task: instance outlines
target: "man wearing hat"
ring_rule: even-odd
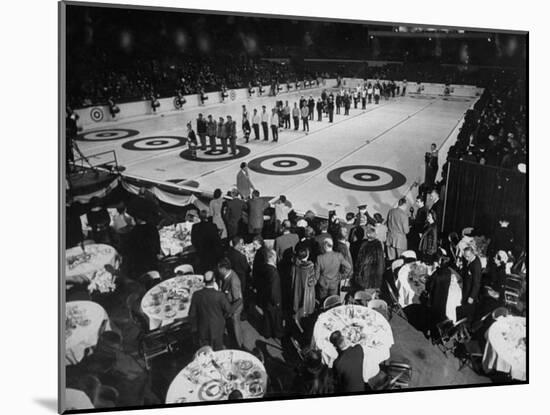
[[[211,346],[215,350],[220,350],[224,348],[223,339],[226,324],[226,320],[232,313],[231,306],[225,294],[216,289],[216,284],[213,272],[206,272],[204,276],[205,287],[195,292],[192,296],[189,311],[189,320],[191,324],[192,332],[198,336],[198,342],[201,347],[207,345]]]

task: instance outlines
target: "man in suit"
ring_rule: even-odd
[[[305,133],[308,134],[309,132],[309,109],[307,105],[305,103],[301,108],[301,114],[303,127],[303,131],[307,132]]]
[[[208,115],[207,127],[206,131],[209,138],[209,142],[211,150],[211,151],[215,151],[216,147],[216,143],[217,125],[213,118],[211,114]]]
[[[269,207],[269,203],[265,199],[261,198],[258,190],[254,190],[252,193],[252,198],[248,200],[247,204],[248,222],[248,230],[249,234],[254,235],[261,235],[262,233],[264,222],[264,211]]]
[[[435,188],[431,190],[429,195],[430,197],[431,205],[430,210],[435,211],[437,219],[437,224],[438,232],[442,232],[443,209],[443,203],[440,198],[440,191]]]
[[[224,220],[226,225],[228,237],[230,239],[239,234],[241,230],[241,226],[243,214],[246,204],[242,199],[239,194],[238,190],[234,189],[231,192],[232,199],[227,201],[226,202],[226,207]]]
[[[418,195],[415,204],[417,208],[416,212],[412,221],[410,232],[408,236],[408,245],[409,249],[417,250],[419,245],[420,239],[423,233],[427,218],[428,210],[421,195]]]
[[[236,273],[239,278],[241,285],[241,289],[244,297],[246,292],[247,282],[250,278],[251,268],[245,255],[241,251],[243,247],[244,241],[241,236],[234,236],[231,240],[230,245],[231,245],[226,254],[226,256],[230,261],[232,270]]]
[[[270,124],[273,140],[273,142],[277,142],[278,140],[279,118],[279,116],[277,111],[275,107],[272,111],[272,115],[271,117]]]
[[[296,101],[292,110],[292,114],[294,125],[294,130],[298,130],[299,128],[300,110],[298,107]]]
[[[228,258],[222,258],[218,263],[218,270],[221,280],[221,291],[225,294],[230,305],[231,305],[232,313],[229,323],[231,333],[236,346],[239,349],[243,347],[243,333],[241,325],[241,315],[243,308],[243,300],[241,284],[238,275],[231,269],[231,263]]]
[[[264,270],[265,287],[262,291],[263,297],[261,301],[264,313],[264,337],[269,338],[282,339],[284,332],[282,321],[282,304],[281,283],[279,273],[276,266],[277,255],[273,249],[266,249],[266,264]]]
[[[315,101],[311,95],[310,96],[308,101],[309,115],[309,120],[314,120]]]
[[[289,129],[291,126],[290,120],[291,114],[291,108],[288,103],[288,101],[285,101],[285,105],[283,109],[283,115],[284,127],[285,129]]]
[[[283,233],[274,240],[274,248],[276,252],[278,270],[280,274],[283,297],[283,301],[286,309],[290,302],[290,295],[292,283],[291,282],[291,273],[292,261],[296,244],[299,242],[299,238],[297,234],[291,232],[291,224],[289,220],[284,220],[282,229]]]
[[[337,386],[338,392],[363,392],[366,390],[363,378],[363,364],[365,356],[362,346],[359,343],[352,347],[341,332],[337,330],[331,334],[329,339],[338,352],[338,356],[333,364],[333,370]]]
[[[333,99],[329,97],[329,98],[327,106],[327,110],[329,117],[329,122],[331,123],[333,122],[334,112],[334,103]]]
[[[222,153],[227,153],[228,149],[227,144],[227,123],[224,122],[224,118],[223,117],[219,117],[219,119],[217,127],[217,135],[220,140],[222,147]]]
[[[231,155],[235,155],[237,150],[236,147],[237,132],[236,129],[236,122],[232,120],[232,116],[228,115],[226,124],[227,138],[229,141],[231,149]]]
[[[322,121],[322,114],[324,106],[324,104],[320,97],[316,103],[316,107],[318,116],[318,120],[319,122]]]
[[[236,181],[237,183],[237,189],[239,193],[240,193],[244,200],[248,200],[250,196],[251,192],[254,188],[254,186],[251,181],[249,174],[248,168],[246,162],[242,162],[240,165],[240,169],[237,175]]]
[[[328,231],[328,221],[324,220],[319,224],[319,234],[315,236],[314,240],[315,244],[315,256],[321,255],[324,251],[323,250],[323,244],[326,239],[328,239],[332,238],[332,236]]]
[[[389,259],[392,260],[399,258],[403,252],[407,250],[407,235],[409,232],[409,218],[406,212],[407,203],[405,198],[401,198],[398,202],[398,206],[389,210],[387,220],[388,233],[386,242],[387,246]]]
[[[467,317],[472,318],[475,312],[475,308],[478,301],[479,294],[481,283],[482,266],[479,258],[471,247],[467,246],[464,250],[463,256],[465,261],[461,270],[461,275],[463,280],[462,295],[462,314],[459,318]]]
[[[209,345],[215,350],[220,350],[224,348],[223,339],[226,324],[226,320],[231,314],[231,306],[225,294],[217,290],[213,272],[205,272],[204,278],[205,287],[195,292],[192,296],[189,311],[189,319],[193,333],[197,333],[199,345],[202,346]]]
[[[199,215],[200,217],[200,222],[194,225],[191,230],[191,242],[196,251],[199,262],[198,269],[203,272],[214,267],[219,257],[221,249],[221,242],[217,226],[208,219],[208,211],[202,210]]]
[[[317,257],[315,270],[317,285],[318,283],[318,298],[322,303],[328,296],[339,294],[339,286],[342,276],[348,276],[352,270],[352,266],[344,257],[341,253],[333,251],[333,243],[332,239],[328,238],[323,241],[323,253]]]
[[[199,136],[200,141],[201,145],[201,150],[206,150],[206,141],[207,127],[207,123],[205,119],[203,117],[202,113],[198,113],[198,118],[196,121],[197,129],[197,133]]]

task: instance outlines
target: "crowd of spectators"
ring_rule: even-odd
[[[527,148],[528,144],[526,127],[527,115],[526,101],[525,97],[526,89],[524,81],[511,75],[505,83],[503,79],[493,81],[485,90],[473,109],[467,113],[456,143],[450,149],[447,157],[507,169],[521,169],[524,173],[527,160]]]

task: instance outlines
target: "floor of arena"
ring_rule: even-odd
[[[249,162],[251,180],[262,196],[277,196],[284,193],[299,213],[310,209],[324,217],[330,209],[341,213],[355,211],[358,205],[368,204],[370,213],[379,212],[384,214],[419,181],[423,181],[424,154],[434,142],[440,147],[461,121],[467,109],[472,106],[477,98],[412,95],[380,101],[379,105],[367,104],[366,110],[351,108],[349,117],[336,114],[332,125],[325,116],[321,122],[311,120],[309,135],[301,130],[281,130],[277,143],[265,141],[254,141],[253,136],[247,145],[239,131],[238,153],[234,156],[217,151],[198,151],[198,160],[192,160],[185,142],[186,122],[195,120],[200,111],[205,116],[211,113],[216,120],[220,116],[232,115],[239,129],[243,103],[252,114],[252,108],[273,107],[276,99],[288,100],[291,106],[301,95],[319,97],[321,90],[312,90],[273,97],[254,98],[250,100],[211,105],[201,108],[148,116],[132,120],[110,121],[83,131],[79,137],[78,146],[87,157],[114,149],[119,164],[126,168],[124,173],[147,180],[186,184],[211,193],[216,187],[226,191],[235,186],[237,173],[241,162]],[[90,157],[91,164],[100,164],[113,158],[111,154]]]

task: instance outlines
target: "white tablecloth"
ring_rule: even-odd
[[[177,403],[227,400],[229,393],[234,389],[240,390],[244,399],[260,398],[264,396],[267,385],[267,374],[264,366],[256,357],[249,353],[238,350],[221,350],[195,359],[174,378],[167,392],[166,403]],[[215,361],[219,368],[215,367],[211,359]],[[233,380],[228,380],[229,376]]]
[[[142,311],[148,316],[151,330],[155,329],[161,326],[169,324],[178,319],[187,318],[189,311],[190,301],[193,293],[204,286],[202,275],[182,275],[164,281],[149,290],[142,299],[141,304]]]
[[[80,390],[68,388],[67,387],[65,397],[65,410],[71,410],[95,409],[90,399],[86,394],[86,393]]]
[[[336,307],[321,314],[315,324],[313,335],[313,345],[321,350],[324,362],[331,368],[338,355],[337,351],[329,340],[331,333],[338,330],[351,341],[352,345],[360,343],[364,350],[363,377],[365,383],[379,372],[379,364],[390,357],[390,349],[394,342],[392,331],[389,323],[381,314],[374,310],[366,307],[355,305],[345,305]]]
[[[95,346],[97,343],[102,325],[105,324],[104,329],[110,331],[110,325],[108,316],[105,310],[97,303],[90,301],[75,301],[66,303],[65,351],[65,363],[69,365],[78,363],[83,359],[86,349]]]
[[[85,278],[91,282],[97,277],[101,277],[100,285],[104,280],[108,280],[112,275],[105,270],[105,265],[110,265],[117,269],[119,265],[119,259],[117,251],[111,246],[104,244],[91,244],[84,247],[85,251],[79,246],[74,247],[66,250],[66,280],[69,284],[72,281],[77,281],[81,278]]]
[[[494,322],[489,329],[487,335],[487,342],[484,353],[483,360],[483,366],[486,371],[495,370],[506,373],[510,373],[511,377],[518,380],[526,380],[526,321],[524,317],[510,316],[505,317],[501,317]]]
[[[179,254],[192,245],[191,240],[191,224],[186,222],[179,224],[165,227],[159,230],[160,244],[163,255],[168,256],[178,255]]]

